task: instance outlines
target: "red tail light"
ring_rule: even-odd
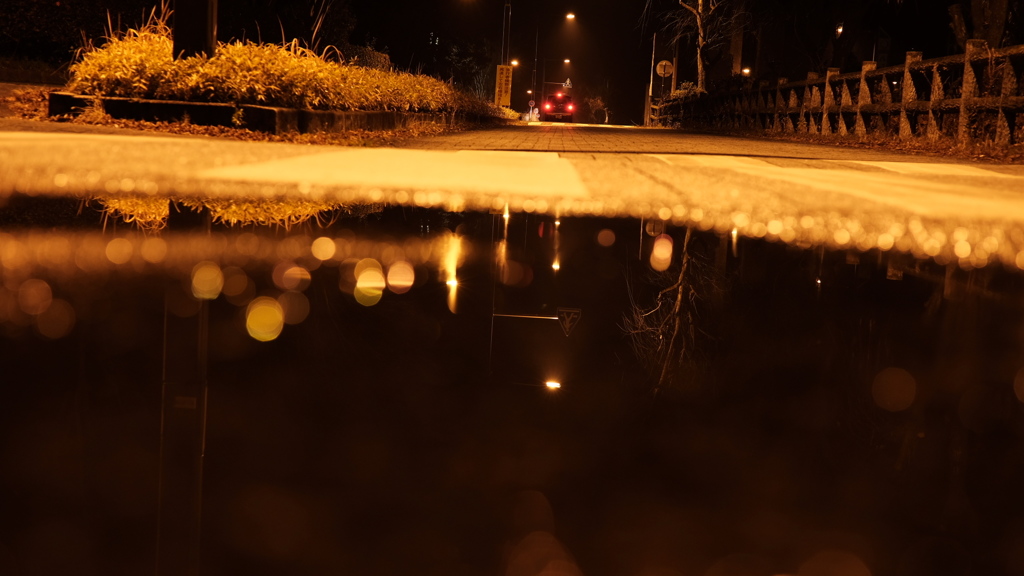
[[[571,112],[574,108],[573,104],[569,104],[568,103],[567,108]]]
[[[544,106],[545,110],[550,110],[551,108],[551,104],[546,102]]]

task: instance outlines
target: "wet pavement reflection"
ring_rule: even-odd
[[[183,353],[204,356],[208,397],[173,396],[171,409],[205,409],[201,566],[203,574],[457,574],[641,576],[1014,574],[1024,567],[1024,273],[1010,262],[964,267],[893,250],[798,248],[780,242],[629,218],[570,218],[496,210],[489,214],[388,207],[377,212],[283,228],[219,226],[147,233],[74,206],[43,225],[0,213],[0,384],[0,574],[139,574],[153,571],[163,483],[177,481],[161,451],[161,417],[168,409],[164,361],[184,356],[174,344],[175,322],[205,322],[206,340]]]

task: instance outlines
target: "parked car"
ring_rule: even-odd
[[[560,121],[572,122],[575,107],[571,96],[562,92],[559,92],[554,94],[547,96],[541,108],[541,121],[561,120]]]

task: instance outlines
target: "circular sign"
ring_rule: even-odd
[[[667,77],[673,74],[673,63],[667,60],[662,60],[657,64],[656,69],[657,74],[662,77]]]
[[[530,100],[528,104],[531,108],[535,107],[536,104],[534,100]]]

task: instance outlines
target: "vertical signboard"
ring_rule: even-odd
[[[512,74],[513,67],[509,65],[498,65],[497,68],[496,80],[495,97],[494,101],[496,105],[510,107],[511,92]]]

